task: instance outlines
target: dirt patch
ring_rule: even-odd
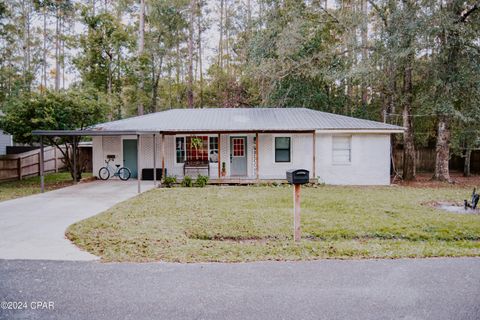
[[[417,173],[416,180],[414,181],[405,181],[396,179],[392,184],[402,186],[414,187],[423,188],[432,188],[471,187],[475,187],[480,186],[480,175],[475,175],[468,177],[464,177],[462,173],[458,172],[451,172],[450,174],[452,181],[452,183],[437,181],[432,179],[434,173]]]
[[[476,209],[474,210],[470,208],[465,209],[463,202],[462,203],[456,202],[438,202],[434,201],[436,202],[432,202],[426,203],[424,204],[446,212],[452,213],[463,214],[480,214],[480,209]]]

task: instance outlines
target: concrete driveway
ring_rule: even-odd
[[[137,181],[131,181],[125,182],[113,181],[99,181],[84,183],[41,194],[0,202],[0,259],[31,259],[54,260],[93,260],[98,258],[79,249],[66,239],[64,234],[67,227],[73,223],[100,213],[120,202],[137,195]],[[142,182],[142,192],[154,187],[152,182]]]

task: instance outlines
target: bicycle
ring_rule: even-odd
[[[131,177],[131,173],[129,169],[125,167],[120,167],[120,165],[116,163],[116,171],[109,163],[113,160],[109,159],[105,160],[106,166],[99,169],[99,178],[102,180],[108,180],[112,174],[113,177],[117,176],[123,181],[127,180]]]

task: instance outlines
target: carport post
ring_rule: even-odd
[[[154,185],[156,188],[157,182],[156,165],[156,134],[153,134],[153,175]]]
[[[140,157],[140,153],[141,145],[140,136],[141,135],[137,134],[137,176],[138,188],[137,192],[140,193],[141,193],[141,174]]]
[[[73,176],[74,174],[73,180],[75,185],[77,182],[77,161],[76,157],[77,159],[76,153],[77,155],[76,148],[76,141],[77,137],[75,136],[73,136],[73,147],[72,145],[73,153]]]
[[[40,136],[40,149],[39,158],[40,166],[40,170],[39,175],[40,173],[40,179],[41,191],[43,194],[44,190],[44,151],[43,136]]]

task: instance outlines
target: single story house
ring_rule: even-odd
[[[95,125],[87,130],[93,137],[93,172],[96,176],[108,157],[115,163],[129,168],[135,178],[144,169],[162,168],[161,172],[181,179],[185,175],[195,177],[199,174],[208,175],[212,183],[252,182],[263,180],[284,180],[287,170],[300,168],[309,170],[312,178],[328,184],[343,185],[386,185],[390,184],[391,133],[403,133],[403,127],[303,108],[204,108],[200,109],[174,109]]]
[[[6,147],[8,146],[12,146],[13,144],[13,136],[8,134],[1,130],[1,127],[0,129],[0,155],[5,155],[6,153]],[[0,117],[4,115],[2,111],[0,111]]]

